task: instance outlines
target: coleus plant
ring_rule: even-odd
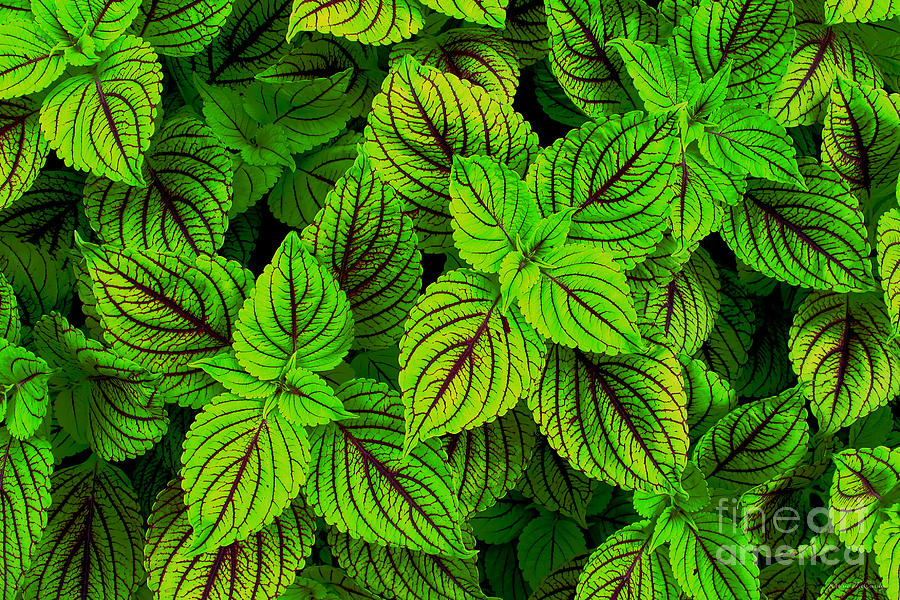
[[[900,600],[900,347],[900,3],[892,0],[211,0],[5,0],[0,15],[0,600],[110,600],[503,599]]]

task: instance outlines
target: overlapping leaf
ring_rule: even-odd
[[[30,188],[47,158],[49,148],[40,131],[38,105],[32,100],[24,98],[10,101],[0,101],[0,209],[6,208],[15,202]]]
[[[670,353],[621,355],[617,357],[596,356],[556,345],[551,348],[541,378],[529,399],[536,420],[552,446],[576,467],[593,477],[627,488],[661,492],[679,489],[680,474],[687,462],[687,431],[685,427],[685,398],[683,385],[679,377],[680,366]]]
[[[858,201],[844,185],[839,175],[830,169],[805,159],[800,166],[808,191],[792,185],[755,181],[750,183],[743,201],[726,212],[721,235],[739,258],[763,274],[794,285],[838,291],[870,290],[872,283],[868,258],[869,251],[864,224]]]
[[[815,292],[806,298],[794,318],[790,334],[790,359],[800,382],[805,383],[805,392],[810,400],[812,411],[823,433],[834,433],[885,404],[900,392],[900,357],[895,346],[889,342],[891,331],[889,318],[878,296],[871,294],[862,295]]]
[[[159,54],[171,56],[190,56],[205,48],[219,33],[226,18],[230,15],[232,8],[231,0],[203,0],[183,5],[174,0],[146,0],[141,3],[131,29],[139,36],[149,42]]]
[[[49,39],[37,24],[30,19],[26,20],[23,15],[5,23],[0,34],[0,91],[0,99],[14,98],[38,92],[50,85],[61,75],[66,65],[62,52],[55,47],[54,40]]]
[[[886,519],[886,513],[882,511],[892,492],[896,492],[900,483],[900,452],[882,446],[873,448],[845,450],[833,456],[836,468],[830,491],[829,511],[834,530],[840,540],[851,547],[859,547],[867,551],[872,551],[879,525]]]
[[[403,448],[403,418],[399,395],[389,390],[386,385],[367,380],[354,380],[338,389],[338,395],[355,418],[330,423],[311,432],[313,460],[305,492],[312,509],[337,529],[369,543],[405,548],[426,553],[465,557],[470,555],[463,541],[460,525],[459,505],[446,455],[437,440],[424,441],[405,455]]]
[[[400,343],[400,384],[406,409],[406,450],[412,449],[420,440],[477,427],[509,411],[530,388],[537,377],[544,355],[545,343],[514,307],[504,314],[500,310],[500,290],[497,284],[484,275],[464,268],[441,276],[419,299],[411,311],[405,327],[406,332]]]
[[[289,41],[301,31],[316,31],[337,35],[368,44],[386,44],[403,40],[417,33],[424,25],[423,8],[417,0],[294,0],[290,15],[290,27],[287,34]]]
[[[144,551],[148,585],[158,600],[274,600],[285,590],[312,551],[315,528],[312,515],[299,499],[290,504],[271,524],[240,541],[194,556],[189,553],[192,532],[182,491],[177,481],[173,481],[159,494],[148,522],[147,540]]]
[[[412,222],[401,211],[402,206],[392,189],[384,185],[372,170],[370,161],[365,154],[360,154],[353,165],[335,185],[325,198],[324,206],[313,223],[303,234],[310,246],[310,251],[328,270],[346,295],[355,325],[355,344],[370,349],[384,348],[396,343],[402,335],[404,322],[421,286],[422,266]]]

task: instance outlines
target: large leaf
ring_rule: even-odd
[[[688,100],[700,83],[700,78],[695,70],[674,53],[674,49],[619,37],[611,42],[621,57],[629,74],[632,78],[645,107],[648,112],[664,112]]]
[[[46,598],[102,598],[106,600],[130,600],[140,583],[141,571],[142,525],[134,492],[125,474],[119,468],[90,456],[84,463],[56,471],[51,478],[52,498],[47,524],[22,588],[22,600],[42,600]]]
[[[245,538],[269,523],[288,506],[306,480],[309,461],[309,444],[305,430],[287,421],[279,409],[271,409],[264,399],[245,399],[227,393],[217,397],[199,413],[185,439],[181,485],[184,490],[188,517],[192,529],[190,554],[207,552]]]
[[[771,91],[767,107],[769,114],[786,127],[810,125],[823,119],[835,80],[839,76],[876,88],[883,87],[883,77],[873,58],[869,54],[862,38],[851,31],[824,26],[814,22],[802,22],[796,28],[796,39],[787,69],[777,88]]]
[[[219,33],[226,18],[230,15],[232,8],[231,0],[205,0],[183,4],[173,0],[143,0],[132,26],[135,34],[148,41],[159,54],[171,56],[189,56],[198,52],[208,45]]]
[[[759,570],[753,558],[753,554],[745,550],[747,543],[745,536],[730,521],[713,512],[707,512],[686,516],[674,517],[671,536],[670,555],[676,558],[671,565],[680,588],[699,600],[760,600]]]
[[[800,166],[808,191],[792,185],[753,181],[749,185],[743,201],[727,211],[722,230],[722,237],[739,258],[763,274],[794,285],[838,291],[868,290],[872,285],[867,237],[858,201],[845,186],[837,173],[808,159],[803,159]]]
[[[459,78],[419,64],[411,57],[406,57],[392,71],[382,85],[382,92],[374,99],[366,134],[365,148],[375,170],[385,183],[394,187],[405,204],[405,209],[417,213],[419,229],[435,237],[419,240],[425,247],[447,245],[450,215],[448,211],[450,179],[453,156],[489,155],[522,175],[537,147],[537,138],[526,121],[507,104],[501,103],[485,90]]]
[[[59,23],[69,35],[83,43],[84,39],[89,37],[93,46],[99,52],[122,35],[136,15],[140,0],[79,0],[58,3],[56,15]]]
[[[47,158],[49,148],[40,131],[38,105],[32,100],[25,98],[20,100],[0,101],[0,209],[4,209],[18,200],[32,185]]]
[[[534,199],[517,173],[488,157],[473,156],[468,158],[454,157],[450,185],[450,211],[453,216],[453,237],[460,256],[478,270],[498,273],[503,260],[509,253],[518,249],[519,239],[536,225],[539,217]]]
[[[624,275],[609,257],[585,244],[566,244],[544,258],[549,267],[542,268],[537,281],[528,291],[519,297],[519,305],[525,318],[544,336],[559,344],[584,351],[614,354],[642,349],[643,343],[636,327],[637,318],[631,300],[627,295],[628,287]]]
[[[656,38],[656,19],[652,11],[643,3],[635,0],[586,2],[575,0],[546,0],[547,23],[549,28],[551,49],[550,60],[554,75],[573,102],[590,117],[595,118],[640,106],[640,100],[624,72],[622,61],[615,49],[605,44],[615,38],[650,41]]]
[[[450,468],[439,441],[431,440],[418,445],[407,455],[403,450],[403,417],[399,394],[389,391],[386,385],[369,380],[354,380],[339,388],[338,395],[355,418],[332,422],[312,432],[312,453],[316,460],[306,487],[306,495],[314,511],[339,530],[370,543],[402,547],[423,552],[465,557],[471,554],[465,547],[460,528],[461,517]]]
[[[595,245],[629,268],[646,257],[660,240],[667,224],[669,191],[667,187],[675,161],[674,154],[680,149],[676,135],[678,119],[675,113],[667,116],[649,117],[640,112],[631,112],[599,122],[590,122],[566,135],[540,154],[528,171],[528,184],[537,199],[543,217],[570,207],[578,209],[573,213],[569,240]]]
[[[400,343],[400,384],[406,409],[406,451],[413,449],[420,440],[477,427],[509,411],[530,388],[537,377],[544,356],[545,344],[535,330],[527,324],[513,306],[505,315],[500,311],[500,287],[486,276],[467,269],[460,269],[441,276],[419,299],[411,311],[405,326],[406,332]]]
[[[868,191],[877,186],[893,182],[900,168],[900,95],[892,94],[838,77],[832,88],[822,136],[821,159],[841,175],[853,191]]]
[[[575,600],[579,578],[589,560],[589,554],[585,553],[572,558],[556,569],[541,581],[528,600]]]
[[[107,242],[121,246],[180,253],[212,254],[222,245],[227,224],[226,215],[231,205],[231,160],[211,129],[191,117],[175,117],[164,124],[147,159],[147,187],[136,187],[89,175],[84,194],[85,211],[94,230]]]
[[[411,37],[424,26],[423,8],[417,0],[293,0],[293,7],[290,14],[290,26],[287,36],[289,41],[301,31],[316,31],[340,36],[367,44],[387,44]]]
[[[236,263],[220,258],[186,258],[144,251],[140,252],[84,244],[82,248],[92,284],[90,289],[96,300],[96,307],[107,341],[123,356],[166,378],[162,382],[169,400],[184,405],[201,405],[221,390],[200,368],[192,365],[195,361],[213,356],[230,346],[234,320],[252,284],[249,273]]]
[[[544,0],[510,0],[506,12],[506,26],[503,32],[504,38],[511,44],[517,55],[522,66],[527,66],[540,60],[548,54],[549,46],[549,32],[547,26]]]
[[[875,556],[869,554],[861,554],[857,560],[847,561],[839,564],[824,583],[818,600],[888,600],[889,597],[878,573]]]
[[[541,438],[530,463],[527,468],[520,488],[523,494],[545,509],[571,517],[581,524],[585,522],[587,508],[592,496],[593,482],[584,472],[573,467],[569,461],[559,455],[545,438]],[[494,543],[493,538],[486,541]]]
[[[877,559],[878,569],[884,585],[887,589],[887,595],[892,600],[900,599],[900,520],[895,516],[892,520],[884,523],[879,527],[874,547]]]
[[[607,357],[593,355],[555,345],[551,348],[541,378],[528,400],[536,420],[552,446],[575,467],[593,477],[627,488],[662,492],[679,489],[680,474],[687,462],[687,438],[684,388],[679,376],[680,366],[671,353],[662,350],[654,354],[636,354]]]
[[[885,301],[894,330],[900,330],[900,210],[893,209],[885,212],[879,220],[877,230],[877,248],[878,264]]]
[[[285,590],[312,551],[315,530],[313,516],[298,498],[269,525],[240,541],[194,556],[188,552],[192,530],[189,521],[182,491],[177,481],[173,481],[159,494],[148,522],[147,541],[144,551],[148,585],[157,600],[274,600]]]
[[[482,511],[491,506],[516,486],[523,475],[535,449],[537,432],[534,422],[527,412],[516,409],[509,412],[501,417],[478,428],[450,435],[445,438],[444,445],[452,471],[456,476],[456,487],[462,513],[466,515]]]
[[[396,547],[387,547],[355,539],[334,529],[329,529],[328,542],[339,564],[350,576],[373,592],[397,600],[487,600],[479,585],[479,575],[474,558],[449,558]]]
[[[179,66],[182,71],[179,75],[188,82],[195,75],[205,83],[240,88],[255,80],[257,74],[277,62],[287,50],[286,36],[291,5],[291,0],[232,0],[232,10],[211,42],[200,52],[182,60]],[[210,16],[213,11],[207,12],[203,13]]]
[[[8,234],[0,236],[0,270],[11,285],[15,293],[23,325],[30,326],[37,322],[40,316],[52,310],[69,311],[72,295],[71,276],[62,261],[54,257],[50,252],[31,243],[20,241]]]
[[[502,102],[511,103],[515,95],[519,77],[519,63],[511,45],[502,37],[501,33],[485,28],[468,27],[449,31],[432,38],[423,37],[415,41],[396,45],[392,50],[391,63],[398,64],[405,55],[411,55],[421,64],[434,67],[444,72],[456,74],[462,79],[470,81],[483,88]]]
[[[328,272],[304,247],[299,236],[292,231],[286,237],[257,281],[256,287],[241,308],[235,328],[234,349],[239,361],[248,372],[263,379],[276,379],[294,366],[316,371],[328,370],[338,364],[348,350],[352,337],[353,326],[346,294]]]
[[[53,466],[53,458],[48,440],[37,438],[20,441],[9,435],[7,431],[0,429],[0,520],[3,524],[3,533],[0,537],[0,600],[15,600],[22,579],[31,564],[36,548],[47,522],[47,512],[51,502],[50,489],[50,477]]]
[[[851,547],[872,551],[879,526],[887,517],[887,512],[883,510],[900,488],[900,451],[880,446],[873,448],[843,450],[833,456],[836,467],[830,491],[829,513],[835,532],[841,541]]]
[[[647,520],[627,526],[610,536],[592,553],[579,578],[574,600],[615,600],[619,598],[650,598],[664,600],[677,597],[676,587],[667,556],[662,549],[654,549],[651,543],[652,528]]]
[[[42,105],[40,120],[42,129],[51,146],[67,165],[134,186],[144,186],[145,180],[142,172],[143,154],[148,148],[153,131],[156,106],[160,102],[162,73],[156,55],[146,43],[132,36],[123,36],[112,42],[101,60],[91,72],[69,77],[52,89]]]
[[[747,487],[761,483],[796,465],[806,453],[809,437],[805,399],[800,386],[765,400],[742,405],[727,414],[701,438],[693,452],[693,459],[708,480],[722,487]]]
[[[574,521],[555,514],[544,514],[530,521],[521,532],[517,544],[517,552],[518,562],[526,581],[533,587],[539,584],[547,575],[573,557],[583,553],[587,550],[583,531]]]
[[[355,344],[369,350],[395,345],[403,333],[403,324],[421,287],[422,266],[412,222],[401,211],[401,204],[391,188],[384,185],[373,172],[368,157],[361,152],[356,161],[326,196],[323,209],[303,235],[308,242],[312,253],[328,270],[346,294],[355,325]]]
[[[49,407],[48,382],[53,372],[45,360],[23,347],[14,345],[5,339],[0,338],[0,384],[2,388],[0,395],[0,418],[9,434],[18,439],[28,439],[39,429]]]
[[[62,73],[66,65],[63,54],[33,21],[14,16],[11,21],[5,22],[0,33],[0,99],[13,98],[41,91],[56,80]]]
[[[873,294],[862,295],[815,292],[806,298],[794,317],[790,333],[790,359],[800,382],[805,383],[805,391],[822,433],[835,433],[887,403],[900,393],[900,356],[895,345],[889,342],[891,334],[890,321],[880,297]]]
[[[798,169],[795,150],[785,129],[771,117],[759,110],[752,108],[736,109],[732,106],[727,106],[716,111],[708,117],[711,122],[698,142],[699,149],[707,160],[731,173],[742,174],[749,173],[750,176],[787,184],[805,185]]]
[[[748,351],[752,343],[756,317],[753,311],[753,305],[746,290],[734,272],[720,269],[720,310],[712,331],[698,354],[710,369],[733,384],[737,381],[741,369],[749,359]]]
[[[35,344],[41,353],[57,371],[52,382],[56,391],[55,410],[58,422],[77,440],[87,442],[101,458],[116,461],[133,458],[146,452],[161,439],[166,430],[167,421],[162,394],[158,393],[155,386],[158,378],[131,361],[118,356],[115,352],[88,338],[80,331],[73,328],[65,318],[56,313],[51,313],[40,320],[34,330]]]
[[[696,67],[705,81],[730,64],[729,96],[751,106],[764,102],[779,83],[787,68],[794,39],[793,29],[795,21],[791,4],[777,0],[702,0],[685,25],[676,28],[674,38],[676,51]]]

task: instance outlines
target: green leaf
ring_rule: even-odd
[[[85,186],[84,199],[85,211],[93,229],[107,242],[126,247],[145,248],[176,253],[212,254],[222,245],[227,224],[226,214],[231,206],[231,160],[211,129],[193,118],[181,116],[165,122],[146,161],[148,187],[135,187],[90,175]]]
[[[470,522],[477,538],[489,544],[504,544],[512,542],[517,538],[524,527],[535,515],[535,511],[531,508],[532,504],[527,500],[513,493],[499,500],[497,504],[471,517]]]
[[[472,555],[465,547],[460,528],[461,516],[446,455],[436,439],[418,445],[406,455],[403,450],[403,418],[399,395],[390,391],[386,385],[367,380],[354,380],[339,388],[337,395],[355,418],[330,423],[311,432],[312,451],[316,466],[311,470],[305,493],[313,510],[331,525],[369,543],[403,547],[422,552],[461,557]]]
[[[232,0],[232,9],[214,39],[198,53],[178,61],[174,75],[189,82],[195,74],[203,83],[234,88],[241,88],[254,81],[258,73],[278,62],[287,50],[286,36],[292,0]]]
[[[84,183],[84,177],[79,173],[65,170],[57,171],[42,170],[29,187],[14,204],[0,211],[0,235],[6,234],[14,236],[23,241],[33,243],[51,255],[59,256],[61,250],[70,250],[74,244],[74,232],[78,229],[85,230],[87,223],[81,205]]]
[[[276,379],[292,367],[297,366],[316,371],[328,370],[338,364],[349,349],[353,327],[346,295],[330,275],[303,246],[301,238],[292,231],[285,238],[257,281],[256,286],[241,308],[235,328],[234,349],[239,362],[250,373],[263,379]]]
[[[624,76],[622,62],[615,50],[606,44],[614,38],[649,41],[656,38],[656,17],[648,6],[636,0],[584,2],[576,0],[545,0],[551,47],[550,62],[554,74],[574,104],[592,118],[625,111],[638,104],[639,100],[630,81]]]
[[[743,367],[750,358],[748,353],[753,342],[753,335],[756,328],[756,317],[747,291],[734,272],[723,269],[719,269],[721,287],[720,292],[720,310],[713,328],[699,355],[711,370],[732,384],[736,383]]]
[[[419,552],[400,547],[384,546],[355,539],[334,529],[329,529],[328,543],[337,559],[338,564],[346,571],[348,575],[373,592],[397,600],[487,600],[479,585],[479,577],[474,558],[451,558]]]
[[[535,419],[552,446],[575,467],[594,478],[630,489],[643,489],[654,493],[678,489],[681,472],[687,463],[688,438],[685,423],[685,396],[680,376],[680,366],[672,355],[665,351],[609,357],[592,355],[555,345],[551,348],[541,378],[528,400]]]
[[[389,44],[411,37],[423,28],[424,23],[422,6],[415,0],[293,0],[293,7],[290,14],[290,24],[286,39],[290,42],[300,31],[318,31],[322,33],[337,35],[366,44]]]
[[[525,496],[533,500],[548,511],[561,513],[572,518],[577,522],[585,523],[587,508],[592,495],[592,481],[586,474],[572,466],[569,461],[558,454],[546,440],[542,438],[526,471],[520,489]]]
[[[699,150],[708,161],[730,173],[744,174],[786,184],[795,184],[801,188],[806,186],[799,172],[795,151],[785,129],[770,116],[754,108],[737,109],[727,106],[712,113],[709,117],[710,124],[698,141]]]
[[[805,523],[793,518],[792,510],[803,512],[813,509],[808,500],[810,486],[821,475],[822,467],[800,465],[748,490],[741,495],[741,527],[752,544],[774,548],[798,548],[804,540],[804,537],[811,528],[812,521]]]
[[[284,600],[309,600],[311,592],[313,597],[322,598],[320,589],[324,588],[324,597],[330,600],[373,600],[374,596],[353,579],[348,576],[340,568],[322,565],[320,566],[309,566],[302,571],[294,582],[279,599]]]
[[[24,98],[12,101],[0,101],[0,209],[4,209],[17,202],[32,185],[45,162],[50,149],[40,132],[38,104],[30,99]],[[2,43],[2,34],[0,34],[0,43]]]
[[[325,198],[324,205],[313,224],[302,233],[311,253],[323,264],[346,294],[355,324],[355,345],[369,349],[378,349],[395,345],[403,333],[403,324],[421,288],[422,266],[412,221],[401,212],[401,204],[392,189],[381,182],[372,170],[370,161],[364,153],[360,153],[355,163],[343,176]]]
[[[361,134],[351,132],[340,137],[329,144],[296,158],[296,170],[285,169],[277,183],[268,196],[268,206],[276,218],[292,227],[301,228],[315,221],[318,211],[325,205],[326,199],[336,184],[346,173],[354,163],[358,154],[357,143],[363,139]]]
[[[160,99],[162,74],[154,52],[146,43],[132,36],[123,36],[112,42],[100,61],[91,72],[69,77],[52,89],[42,104],[40,120],[42,130],[50,145],[67,165],[134,186],[144,186],[143,153],[147,150],[154,127],[153,119]]]
[[[500,32],[482,27],[466,27],[445,32],[435,37],[423,36],[414,41],[396,45],[392,49],[390,60],[391,66],[399,64],[405,56],[410,55],[418,62],[447,73],[452,73],[483,88],[501,102],[511,103],[516,93],[519,77],[519,63],[511,44],[505,40]]]
[[[831,91],[822,137],[821,155],[823,163],[828,164],[843,177],[852,191],[868,191],[877,186],[893,182],[900,168],[900,96],[864,85],[859,85],[838,76]]]
[[[591,122],[567,134],[541,153],[529,169],[527,181],[539,204],[541,215],[545,217],[564,209],[575,207],[568,241],[596,246],[628,268],[643,260],[660,240],[667,223],[669,196],[668,186],[675,154],[680,148],[676,134],[678,123],[677,114],[650,118],[639,111],[610,117],[602,122]]]
[[[665,599],[677,597],[677,590],[668,559],[661,549],[652,549],[652,528],[648,520],[627,526],[610,536],[592,553],[579,578],[574,600],[614,600],[621,597]]]
[[[451,470],[455,476],[455,484],[462,514],[467,515],[482,511],[493,505],[515,487],[523,476],[535,450],[537,429],[529,414],[516,408],[495,420],[478,428],[449,435],[443,440]]]
[[[791,4],[774,0],[702,0],[685,24],[676,28],[674,34],[674,46],[676,53],[694,65],[704,80],[708,80],[730,64],[730,79],[727,85],[729,97],[752,107],[764,102],[779,84],[788,66],[794,41],[794,17]]]
[[[0,99],[13,98],[39,92],[54,82],[62,73],[67,65],[62,52],[51,41],[46,39],[44,32],[33,22],[20,17],[13,17],[10,21],[5,22],[0,33]]]
[[[546,115],[553,120],[569,127],[577,128],[582,126],[588,119],[584,112],[574,104],[560,85],[552,72],[548,59],[535,63],[533,83],[535,87],[535,94],[538,102]],[[536,5],[542,9],[542,2]]]
[[[5,276],[15,292],[23,324],[29,326],[36,323],[40,316],[52,310],[69,311],[72,294],[70,274],[61,260],[54,258],[49,252],[30,243],[20,241],[8,235],[0,235],[0,270]]]
[[[160,54],[180,57],[193,55],[207,46],[219,33],[232,8],[231,0],[206,0],[201,3],[189,3],[185,5],[174,0],[144,0],[141,4],[132,26],[132,31],[145,40]]]
[[[866,48],[866,44],[861,37],[851,31],[827,27],[814,22],[803,22],[796,27],[795,50],[790,59],[787,69],[776,89],[770,91],[766,111],[785,127],[792,127],[820,122],[825,114],[835,80],[839,75],[849,80],[876,88],[883,87],[883,75]]]
[[[91,290],[96,299],[96,307],[107,341],[121,355],[164,377],[162,384],[168,400],[186,406],[199,406],[212,398],[221,390],[193,361],[211,357],[230,347],[234,320],[252,285],[250,273],[235,262],[218,257],[183,257],[146,251],[122,250],[82,243],[81,247],[92,283]]]
[[[675,273],[671,280],[663,286],[650,293],[644,313],[645,319],[663,335],[662,343],[677,354],[693,355],[704,343],[712,330],[720,307],[719,292],[720,286],[717,269],[708,253],[702,249],[697,249],[679,272]]]
[[[72,327],[66,319],[57,313],[51,313],[40,320],[34,328],[35,345],[41,354],[57,372],[52,382],[56,392],[55,411],[58,421],[76,440],[87,442],[102,459],[117,461],[142,455],[163,438],[168,422],[163,406],[163,396],[156,391],[156,382],[158,378],[131,361],[123,358]]]
[[[537,138],[526,121],[507,104],[501,103],[485,90],[459,78],[419,64],[411,57],[405,57],[388,76],[382,86],[382,92],[375,97],[366,130],[365,149],[376,172],[386,184],[395,188],[404,203],[404,210],[419,218],[420,244],[423,248],[448,246],[450,213],[448,209],[452,161],[454,156],[487,155],[501,161],[514,171],[522,175],[537,149]]]
[[[834,24],[844,22],[850,23],[855,22],[868,22],[884,20],[897,16],[900,12],[900,5],[894,0],[868,0],[862,3],[848,0],[825,0],[825,23]]]
[[[504,26],[506,8],[509,0],[421,0],[423,4],[435,10],[455,18],[497,28]]]
[[[37,546],[47,522],[47,512],[51,502],[50,487],[50,476],[53,469],[53,458],[49,441],[36,437],[25,440],[17,440],[4,429],[0,429],[0,519],[4,524],[4,535],[0,541],[0,578],[3,582],[3,589],[0,593],[1,600],[14,600],[23,578],[32,563]]]
[[[874,546],[879,526],[888,516],[884,510],[900,488],[900,451],[881,446],[876,448],[850,449],[839,452],[832,457],[836,467],[830,491],[829,513],[835,532],[840,540],[850,547],[871,551]]]
[[[900,210],[892,209],[885,212],[878,221],[877,236],[877,250],[878,264],[885,301],[894,331],[900,330],[900,244]]]
[[[772,398],[739,406],[717,422],[698,442],[692,457],[710,484],[726,488],[747,487],[762,483],[796,465],[806,454],[809,437],[805,398],[799,386]]]
[[[548,54],[549,46],[549,32],[547,26],[544,0],[509,0],[506,15],[505,29],[503,31],[504,38],[512,45],[523,67],[530,65],[542,59]]]
[[[0,338],[3,338],[13,344],[19,343],[21,334],[21,324],[18,306],[18,301],[15,295],[15,291],[12,286],[2,274],[0,274]]]
[[[644,42],[624,38],[612,40],[609,45],[618,51],[648,112],[662,112],[673,108],[677,105],[688,100],[695,88],[701,85],[699,74],[678,56],[670,46],[660,46]]]
[[[488,546],[479,557],[479,569],[482,580],[482,585],[487,587],[494,596],[508,600],[527,600],[532,587],[526,580],[517,560],[517,545],[512,542],[504,544]]]
[[[96,51],[100,52],[121,36],[135,18],[141,0],[67,0],[57,2],[57,17],[59,22],[68,34],[80,41],[87,37],[91,40]]]
[[[14,345],[5,339],[0,338],[0,384],[3,388],[0,392],[0,415],[9,434],[15,438],[22,440],[29,438],[35,434],[43,421],[50,403],[48,392],[48,384],[52,371],[44,359],[22,347]]]
[[[309,442],[304,429],[289,423],[279,410],[269,410],[264,399],[245,399],[226,393],[214,399],[199,413],[185,439],[181,486],[185,491],[188,519],[192,527],[191,546],[185,551],[194,556],[243,539],[268,524],[288,506],[306,480],[310,457]]]
[[[450,212],[453,216],[453,237],[460,256],[478,270],[495,273],[499,271],[501,262],[506,255],[518,248],[517,240],[523,232],[529,231],[536,225],[539,218],[537,207],[533,198],[518,174],[504,165],[484,156],[473,156],[468,158],[454,157],[450,183]]]
[[[818,600],[887,600],[888,596],[884,592],[884,587],[878,574],[876,560],[871,554],[861,556],[858,560],[848,561],[838,565],[831,575],[822,586],[822,593],[818,596]]]
[[[690,247],[721,227],[725,205],[733,205],[739,201],[745,189],[744,178],[730,175],[691,152],[683,151],[674,165],[674,173],[669,186],[674,196],[669,219],[674,237],[680,240],[684,247]]]
[[[102,598],[106,600],[130,600],[140,583],[143,535],[138,507],[133,489],[125,474],[119,468],[90,456],[84,463],[56,471],[51,478],[52,498],[47,524],[21,591],[23,600],[36,600],[46,598]]]
[[[405,327],[406,332],[400,343],[400,384],[406,409],[406,433],[405,450],[409,451],[421,440],[477,427],[509,411],[534,383],[544,358],[545,344],[536,331],[527,324],[514,307],[504,315],[499,309],[500,297],[499,285],[486,276],[467,269],[460,269],[441,276],[419,299],[411,311]]]
[[[893,600],[900,598],[900,521],[896,517],[892,520],[884,522],[879,528],[876,537],[874,549],[879,572],[886,590],[887,597]]]
[[[679,359],[682,365],[681,374],[686,400],[686,425],[691,439],[695,441],[719,420],[735,407],[737,400],[735,391],[726,379],[707,367],[701,360],[696,359],[688,360],[681,355]]]
[[[806,298],[794,318],[790,333],[790,359],[799,381],[805,384],[805,390],[822,434],[835,433],[893,399],[900,391],[900,356],[894,344],[890,342],[891,330],[890,321],[880,297],[873,294],[858,295],[815,292]]]
[[[571,558],[544,578],[531,595],[528,600],[575,600],[579,577],[587,564],[590,555],[586,553]]]
[[[196,556],[189,553],[192,532],[182,491],[177,481],[173,481],[159,494],[148,522],[147,539],[144,551],[148,585],[157,600],[251,600],[277,598],[285,590],[312,551],[315,529],[313,517],[300,498],[295,500],[267,526],[253,533],[247,538]]]
[[[518,562],[527,582],[533,587],[537,586],[544,578],[567,561],[577,555],[582,554],[587,550],[584,535],[581,529],[574,521],[551,514],[545,514],[529,522],[520,535],[517,545]]]
[[[636,327],[637,318],[627,293],[628,289],[625,277],[614,262],[596,249],[584,244],[569,244],[561,247],[544,259],[549,266],[541,269],[541,275],[536,284],[519,297],[519,305],[526,320],[544,336],[559,344],[589,352],[616,353],[641,350],[643,343]]]
[[[721,235],[737,257],[761,273],[792,285],[837,291],[864,291],[872,288],[867,237],[858,201],[844,185],[839,175],[830,169],[819,165],[810,159],[802,159],[800,166],[808,191],[793,185],[751,181],[743,201],[726,212]]]

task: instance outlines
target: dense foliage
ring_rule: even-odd
[[[484,600],[491,595],[506,600],[900,600],[900,189],[900,0],[397,0],[0,0],[0,600]]]

